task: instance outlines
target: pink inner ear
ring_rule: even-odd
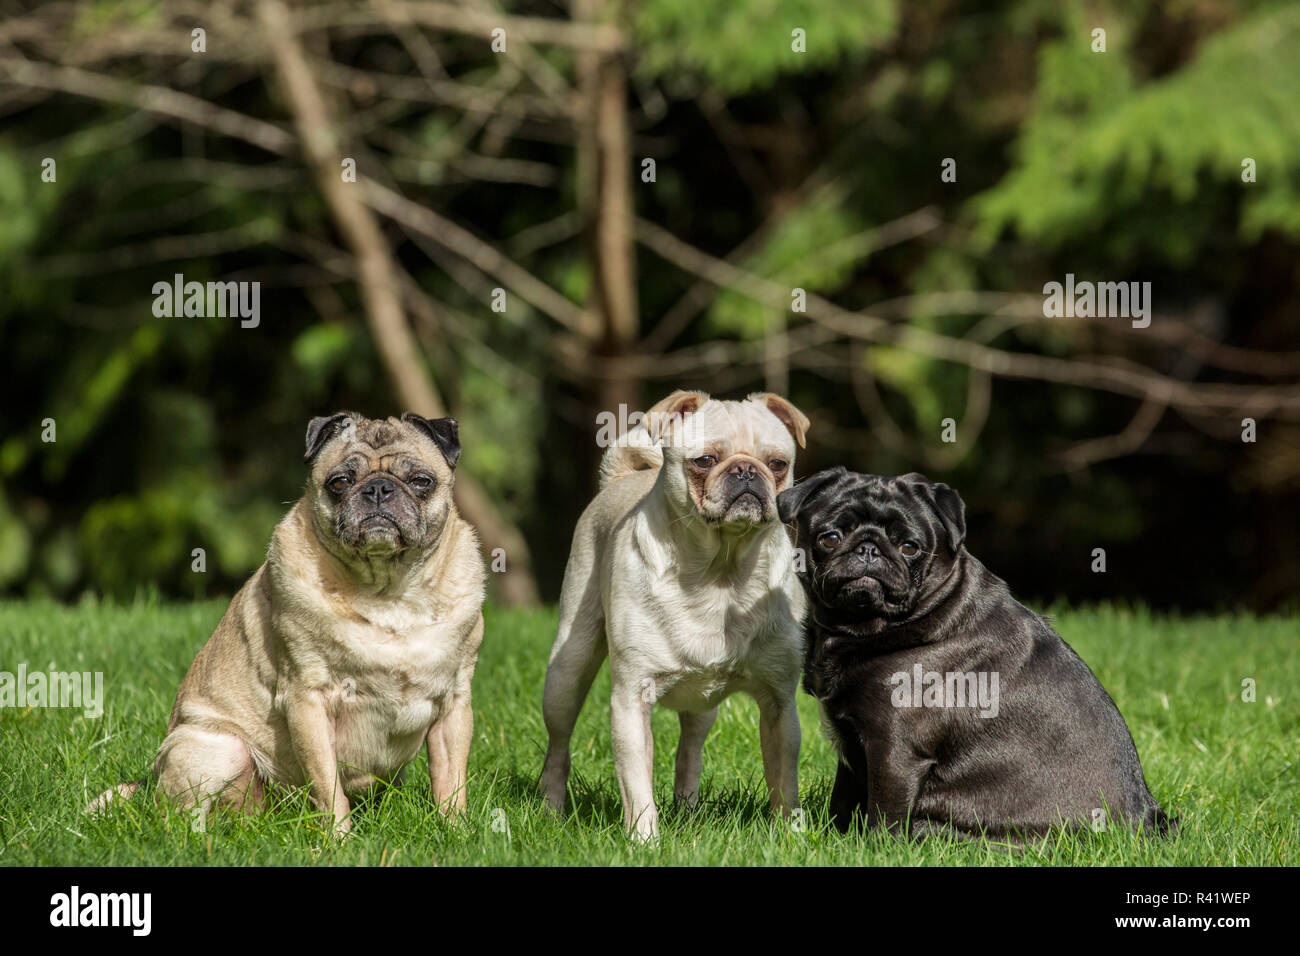
[[[684,392],[666,408],[662,409],[664,415],[679,415],[684,417],[697,411],[708,397],[696,392]]]
[[[681,416],[684,417],[697,411],[700,407],[701,403],[698,396],[692,395],[684,398],[674,405],[672,411]]]
[[[804,417],[786,400],[773,394],[768,394],[765,399],[765,404],[769,411],[779,419],[795,439],[800,448],[806,447],[805,438],[805,421],[799,420]]]
[[[667,407],[657,411],[653,409],[647,413],[645,422],[646,428],[652,437],[661,438],[665,435],[670,424],[696,412],[708,398],[696,393],[684,395]]]

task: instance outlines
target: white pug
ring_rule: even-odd
[[[802,665],[804,596],[793,569],[793,549],[786,529],[777,518],[776,495],[792,485],[796,445],[803,447],[809,419],[784,398],[770,393],[753,394],[744,401],[714,401],[705,393],[677,391],[656,405],[601,461],[601,490],[578,521],[562,588],[559,625],[547,672],[543,708],[550,741],[539,788],[550,807],[563,811],[570,768],[569,741],[582,704],[606,655],[611,659],[612,744],[627,830],[642,841],[656,837],[658,815],[653,796],[651,710],[657,702],[680,713],[681,735],[676,756],[675,797],[690,807],[697,801],[703,744],[722,700],[738,690],[750,694],[759,705],[762,761],[773,808],[788,815],[798,804],[797,760],[801,740],[795,698]]]

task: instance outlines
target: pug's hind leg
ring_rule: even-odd
[[[217,804],[245,812],[252,812],[261,808],[264,797],[262,781],[258,778],[254,761],[245,742],[233,735],[190,725],[180,725],[169,734],[160,748],[155,767],[160,790],[184,808],[192,808],[201,822]]]
[[[607,655],[605,620],[598,590],[593,576],[591,589],[575,601],[567,586],[561,600],[561,618],[545,681],[543,713],[548,733],[548,746],[539,788],[548,806],[558,812],[563,812],[570,769],[570,738],[587,694]]]
[[[699,782],[702,771],[702,751],[705,740],[718,715],[717,707],[707,711],[698,713],[680,712],[679,717],[681,732],[676,753],[674,793],[676,802],[685,809],[693,809],[698,801]]]

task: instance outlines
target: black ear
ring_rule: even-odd
[[[354,416],[350,413],[343,412],[330,416],[321,416],[313,418],[308,425],[306,435],[304,462],[309,463],[313,461],[323,448],[341,429],[345,423],[353,420]]]
[[[401,420],[414,426],[430,437],[437,445],[450,466],[454,468],[460,456],[461,448],[458,432],[458,422],[453,418],[448,417],[433,419],[429,419],[408,411],[401,416]]]
[[[966,538],[965,509],[964,502],[958,493],[947,484],[929,481],[925,476],[917,473],[900,476],[899,480],[911,483],[922,496],[928,501],[938,517],[946,533],[952,553],[956,555]]]
[[[848,471],[842,466],[838,466],[814,474],[779,494],[777,498],[778,515],[782,523],[788,523],[795,519],[807,501],[825,487],[845,476]]]

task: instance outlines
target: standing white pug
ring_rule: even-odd
[[[718,401],[701,392],[677,391],[650,409],[643,420],[603,456],[600,491],[577,523],[561,594],[559,626],[546,677],[543,710],[550,739],[540,786],[546,802],[562,812],[570,768],[569,742],[581,706],[606,655],[612,664],[612,744],[627,830],[642,841],[657,836],[657,811],[653,797],[651,711],[656,702],[680,713],[681,733],[676,758],[675,797],[689,807],[697,800],[703,744],[722,700],[738,690],[750,694],[759,705],[762,761],[773,808],[787,815],[797,806],[800,732],[795,699],[801,670],[805,597],[794,573],[792,544],[777,516],[776,494],[792,485],[796,445],[803,448],[809,419],[784,398],[770,393],[753,394],[744,401]]]

